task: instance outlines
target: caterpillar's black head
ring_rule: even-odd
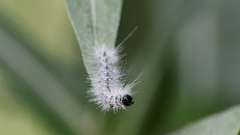
[[[124,95],[122,99],[122,104],[125,106],[129,106],[133,104],[134,104],[134,102],[132,96],[128,95]]]

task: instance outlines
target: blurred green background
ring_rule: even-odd
[[[129,74],[128,80],[133,80],[140,72],[144,73],[135,89],[135,104],[126,111],[115,113],[103,113],[93,104],[88,102],[87,92],[88,86],[87,75],[81,59],[80,50],[67,15],[65,1],[61,0],[0,0],[0,135],[123,135],[160,135],[177,129],[192,122],[240,103],[240,27],[240,1],[232,0],[125,0],[123,5],[122,14],[117,43],[121,42],[134,27],[138,25],[138,30],[124,45],[124,66]]]

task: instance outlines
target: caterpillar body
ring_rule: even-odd
[[[94,62],[92,62],[93,72],[89,75],[91,83],[90,95],[91,95],[93,101],[104,111],[108,111],[112,110],[116,111],[124,109],[128,106],[132,105],[133,103],[132,93],[131,90],[133,86],[133,84],[125,84],[123,81],[123,74],[120,68],[119,69],[120,64],[119,63],[120,59],[119,54],[119,50],[116,48],[108,46],[103,44],[98,46],[94,47],[92,58]]]

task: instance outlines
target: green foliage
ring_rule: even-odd
[[[25,0],[18,1],[12,0],[1,0],[0,5],[0,126],[0,134],[13,135],[13,134],[50,135],[58,134],[67,135],[144,135],[148,134],[153,135],[161,134],[186,135],[190,134],[199,135],[237,135],[239,131],[239,106],[222,113],[211,116],[210,114],[217,113],[240,103],[239,97],[240,71],[239,23],[240,25],[239,6],[240,2],[235,0],[201,0],[177,0],[173,1],[167,0],[125,0],[124,3],[120,0],[43,0],[39,1]],[[138,30],[123,46],[123,53],[127,53],[123,60],[123,67],[129,71],[127,76],[129,80],[133,80],[139,73],[144,72],[135,89],[135,104],[125,111],[116,113],[103,113],[93,104],[88,102],[87,92],[88,88],[87,72],[92,72],[88,67],[88,53],[94,45],[105,43],[110,46],[118,45],[136,25]],[[192,124],[196,119],[201,121]],[[179,130],[179,128],[187,125],[187,127]],[[199,120],[208,115],[207,119]]]
[[[76,33],[79,44],[81,48],[82,55],[84,60],[87,71],[91,73],[91,70],[88,62],[92,60],[89,57],[89,53],[90,55],[93,51],[92,47],[99,45],[105,44],[110,46],[114,46],[117,34],[119,24],[121,8],[121,4],[122,4],[121,0],[66,0],[67,3],[69,11],[69,15],[73,24],[75,33]]]
[[[204,119],[197,123],[191,125],[183,129],[176,132],[177,133],[168,134],[171,135],[211,135],[238,135],[240,130],[240,111],[239,106],[237,106],[227,111],[220,114],[217,114],[205,119]]]

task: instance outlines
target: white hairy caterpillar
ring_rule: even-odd
[[[92,101],[96,102],[102,109],[102,110],[107,111],[112,110],[116,111],[127,108],[125,107],[133,104],[132,92],[131,91],[133,84],[125,84],[122,80],[123,75],[120,69],[119,68],[119,62],[120,60],[118,52],[119,52],[117,48],[111,47],[108,46],[103,44],[104,45],[99,45],[95,47],[93,52],[94,52],[92,56],[93,61],[95,61],[92,65],[94,69],[92,74],[89,74],[91,85],[90,93],[92,97]]]

